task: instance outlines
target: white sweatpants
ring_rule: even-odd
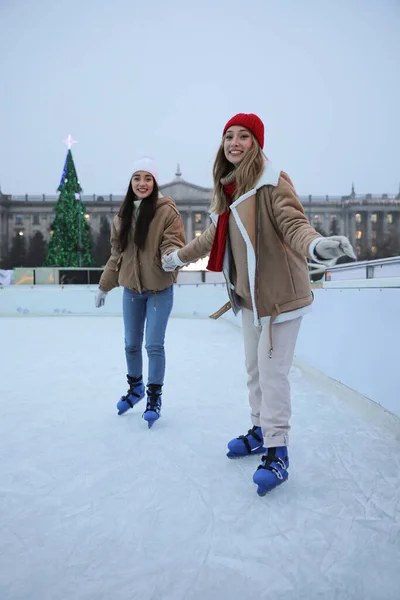
[[[270,359],[269,325],[264,325],[260,330],[254,326],[253,312],[242,308],[242,318],[246,367],[248,378],[249,401],[251,410],[252,425],[261,426],[265,447],[287,446],[289,441],[291,405],[289,373],[293,360],[295,347],[302,317],[272,325],[273,353]]]

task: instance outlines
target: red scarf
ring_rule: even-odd
[[[225,252],[229,218],[230,214],[230,207],[225,212],[219,215],[212,247],[210,253],[209,261],[207,267],[208,270],[216,272],[221,272],[223,267],[223,263]],[[236,182],[234,181],[223,186],[223,190],[227,197],[229,206],[232,202],[233,196],[236,190]]]

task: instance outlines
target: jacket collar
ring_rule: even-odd
[[[281,171],[274,168],[270,161],[266,160],[264,166],[264,170],[262,175],[255,187],[256,190],[266,185],[273,185],[275,188],[278,184]]]
[[[274,168],[271,163],[267,158],[264,163],[264,169],[262,174],[254,189],[256,190],[265,185],[272,185],[276,187],[278,184],[281,171]],[[225,177],[221,179],[221,184],[225,185],[234,181],[235,179],[235,169],[229,173]]]

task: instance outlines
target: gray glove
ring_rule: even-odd
[[[316,254],[324,260],[336,259],[341,256],[346,255],[356,260],[357,258],[353,249],[348,239],[344,236],[332,236],[323,238],[316,244],[315,249]]]
[[[184,264],[179,258],[178,255],[178,250],[174,251],[168,255],[164,255],[162,258],[162,267],[164,271],[169,272],[173,271],[177,268],[185,265]]]
[[[99,289],[95,297],[95,304],[96,308],[100,308],[100,307],[104,306],[106,295],[107,297],[107,292],[105,292]]]

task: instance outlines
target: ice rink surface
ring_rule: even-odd
[[[400,600],[400,421],[365,399],[297,362],[291,372],[293,407],[289,481],[266,496],[259,498],[251,478],[261,457],[230,461],[225,456],[227,440],[246,432],[250,426],[241,331],[223,320],[171,318],[167,332],[167,374],[164,388],[162,417],[150,431],[141,417],[144,403],[118,418],[114,404],[127,389],[121,317],[73,317],[1,318],[2,344],[0,391],[0,600]]]

